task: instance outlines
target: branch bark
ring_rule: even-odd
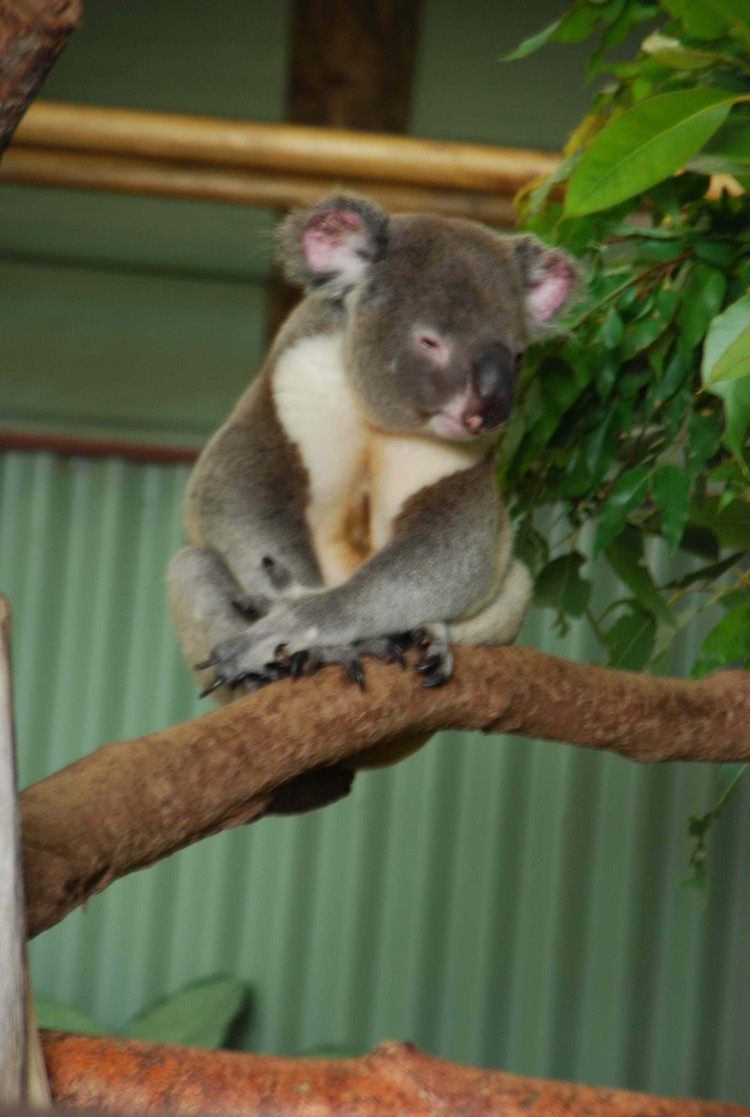
[[[293,1058],[193,1049],[162,1044],[49,1032],[42,1036],[56,1106],[119,1114],[171,1113],[177,1117],[191,1117],[204,1112],[271,1117],[306,1117],[313,1113],[347,1114],[351,1117],[450,1117],[458,1113],[476,1117],[616,1117],[750,1117],[749,1109],[730,1103],[665,1098],[615,1089],[525,1077],[500,1071],[465,1067],[429,1056],[409,1044],[386,1041],[362,1057],[343,1059]]]
[[[81,0],[0,0],[0,156],[8,145],[20,119],[31,101],[36,95],[52,65],[81,18]]]
[[[312,678],[278,682],[199,718],[144,737],[106,746],[22,792],[21,806],[29,938],[45,930],[113,880],[152,863],[205,836],[258,818],[267,810],[275,787],[315,767],[335,764],[369,747],[401,736],[453,728],[545,738],[614,751],[638,761],[693,760],[750,761],[750,673],[730,670],[696,681],[648,677],[572,662],[519,646],[509,648],[457,648],[455,674],[445,687],[431,691],[420,687],[413,673],[376,663],[368,664],[366,693],[344,682],[337,668],[329,668]]]

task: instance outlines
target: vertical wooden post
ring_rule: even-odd
[[[20,1104],[24,1097],[26,1020],[25,1005],[25,929],[20,852],[20,828],[18,808],[10,656],[10,613],[6,599],[0,595],[0,1105]]]
[[[81,0],[0,0],[0,155],[5,150],[20,119],[30,102],[36,95],[48,72],[81,17]]]
[[[26,1103],[39,1107],[50,1105],[49,1087],[34,1016],[26,956],[26,925],[24,903],[19,810],[18,803],[10,643],[11,617],[7,599],[0,593],[0,1104],[5,1106]]]
[[[391,133],[404,133],[408,126],[419,26],[420,0],[293,0],[291,11],[292,20],[287,120],[293,123]],[[269,334],[273,335],[298,299],[299,294],[276,275],[272,281],[269,300]]]

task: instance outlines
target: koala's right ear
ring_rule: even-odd
[[[277,236],[277,255],[289,280],[306,288],[325,287],[332,297],[338,297],[362,279],[371,265],[386,251],[388,218],[385,212],[373,202],[359,195],[342,193],[322,200],[314,206],[294,211],[281,224]]]

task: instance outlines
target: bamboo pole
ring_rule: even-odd
[[[169,162],[165,160],[102,155],[95,153],[29,147],[13,144],[0,164],[0,182],[144,194],[245,205],[260,205],[283,209],[316,201],[325,194],[343,188],[340,180],[285,174],[274,174],[226,167]],[[367,193],[391,211],[418,211],[456,217],[470,217],[494,226],[512,226],[515,216],[511,198],[485,192],[439,189],[422,186],[346,179],[346,187]]]
[[[552,171],[560,160],[554,153],[278,123],[263,123],[42,101],[32,106],[17,131],[17,142],[26,146],[47,147],[248,168],[305,175],[485,191],[511,196],[529,180]]]

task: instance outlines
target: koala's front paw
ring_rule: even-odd
[[[215,666],[215,675],[211,682],[201,693],[200,698],[205,697],[225,684],[232,689],[242,686],[245,691],[250,692],[290,672],[275,658],[280,646],[279,636],[257,632],[258,625],[250,630],[223,641],[214,648],[208,660],[195,666],[196,671]]]

